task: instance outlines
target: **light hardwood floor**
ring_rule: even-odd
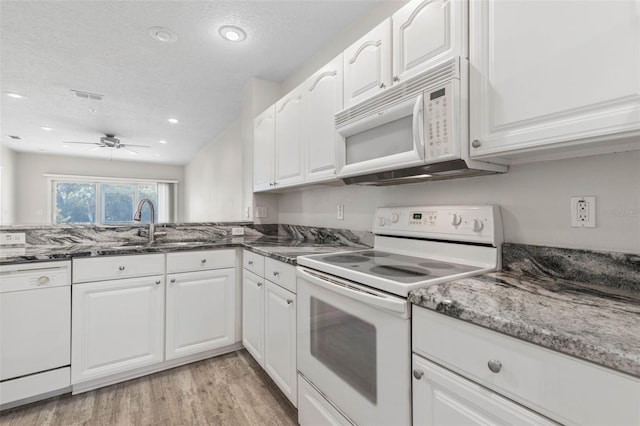
[[[65,425],[244,425],[297,425],[297,411],[250,355],[244,350],[154,374],[74,396],[67,395],[0,412],[0,425],[26,426]]]

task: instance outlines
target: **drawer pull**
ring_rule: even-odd
[[[170,281],[171,283],[175,283],[176,281],[175,277],[174,279],[173,277]]]
[[[248,261],[248,265],[251,266],[255,263],[252,261]]]
[[[120,267],[118,268],[120,271],[124,271],[125,270],[125,266],[124,265],[120,265],[122,266],[118,266]]]
[[[419,380],[423,377],[424,373],[422,370],[418,369],[414,369],[413,371],[413,375],[415,379]]]
[[[206,263],[207,259],[205,258],[201,260],[201,263],[204,264]]]
[[[161,282],[161,280],[156,280],[155,283],[157,285],[159,285]]]
[[[501,371],[502,365],[501,361],[497,360],[489,360],[488,363],[488,368],[494,373],[498,373]]]
[[[259,287],[261,287],[263,284],[260,282],[258,282],[257,285]]]
[[[38,279],[38,285],[46,285],[50,283],[50,278],[47,276],[40,276]]]
[[[280,272],[274,271],[273,274],[274,277],[279,277],[280,274],[278,273]]]
[[[293,300],[291,299],[287,299],[287,304],[289,305],[293,304]]]

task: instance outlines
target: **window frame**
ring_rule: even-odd
[[[66,183],[85,183],[96,184],[96,210],[93,223],[86,222],[69,225],[102,226],[126,226],[134,224],[136,222],[122,222],[107,224],[101,222],[103,213],[102,204],[102,184],[131,184],[135,185],[134,190],[136,198],[138,195],[138,185],[144,185],[155,184],[157,193],[159,193],[158,184],[174,184],[174,190],[170,209],[175,222],[179,222],[178,213],[178,200],[179,180],[161,179],[127,178],[115,177],[89,176],[56,174],[43,174],[47,181],[47,223],[54,225],[66,225],[55,223],[56,203],[56,198],[55,194],[57,182]],[[158,221],[160,215],[156,214],[156,223],[162,223]]]

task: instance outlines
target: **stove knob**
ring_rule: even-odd
[[[472,228],[474,232],[480,232],[483,228],[484,225],[483,222],[477,219],[474,219],[473,222],[473,228]]]
[[[459,215],[455,213],[452,216],[451,220],[451,224],[456,227],[461,224],[462,221],[462,217]]]
[[[383,217],[379,217],[378,220],[379,226],[384,226],[386,223],[386,219]]]
[[[399,220],[399,214],[397,213],[392,213],[391,218],[391,222],[393,223],[397,223]]]

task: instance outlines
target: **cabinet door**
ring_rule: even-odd
[[[344,51],[344,107],[347,108],[382,91],[391,85],[391,28],[390,19],[387,19],[351,46]]]
[[[246,270],[243,270],[242,305],[242,325],[243,345],[259,364],[260,366],[264,367],[264,298],[264,279]]]
[[[265,344],[264,367],[269,375],[293,404],[297,406],[296,323],[296,295],[271,282],[266,281],[265,306]]]
[[[586,149],[615,150],[615,145],[625,140],[611,140],[624,136],[637,135],[640,131],[640,7],[637,1],[629,0],[614,1],[598,0],[584,2],[566,1],[504,1],[478,0],[470,3],[470,100],[472,156],[486,158],[502,156],[510,158],[534,154],[546,154],[568,150]]]
[[[163,361],[164,323],[164,276],[125,279],[72,285],[72,384],[78,383],[123,372]]]
[[[343,105],[342,78],[342,54],[313,75],[305,84],[305,94],[307,98],[307,147],[305,156],[306,160],[307,182],[326,180],[335,178],[335,154],[336,144],[339,140],[335,125],[334,114],[341,110]]]
[[[298,87],[276,103],[276,163],[275,186],[277,188],[303,182],[304,176],[304,153],[306,128],[303,92],[302,87]]]
[[[394,84],[405,80],[456,56],[467,57],[467,3],[459,0],[413,0],[402,8],[392,16],[393,46],[393,76]]]
[[[413,355],[413,425],[548,425],[556,424],[493,392],[444,369],[416,355]]]
[[[173,359],[231,345],[235,340],[235,267],[223,269],[168,275],[166,310],[166,360]]]
[[[275,146],[275,106],[272,106],[264,112],[254,119],[254,191],[263,191],[273,188],[274,176]]]

